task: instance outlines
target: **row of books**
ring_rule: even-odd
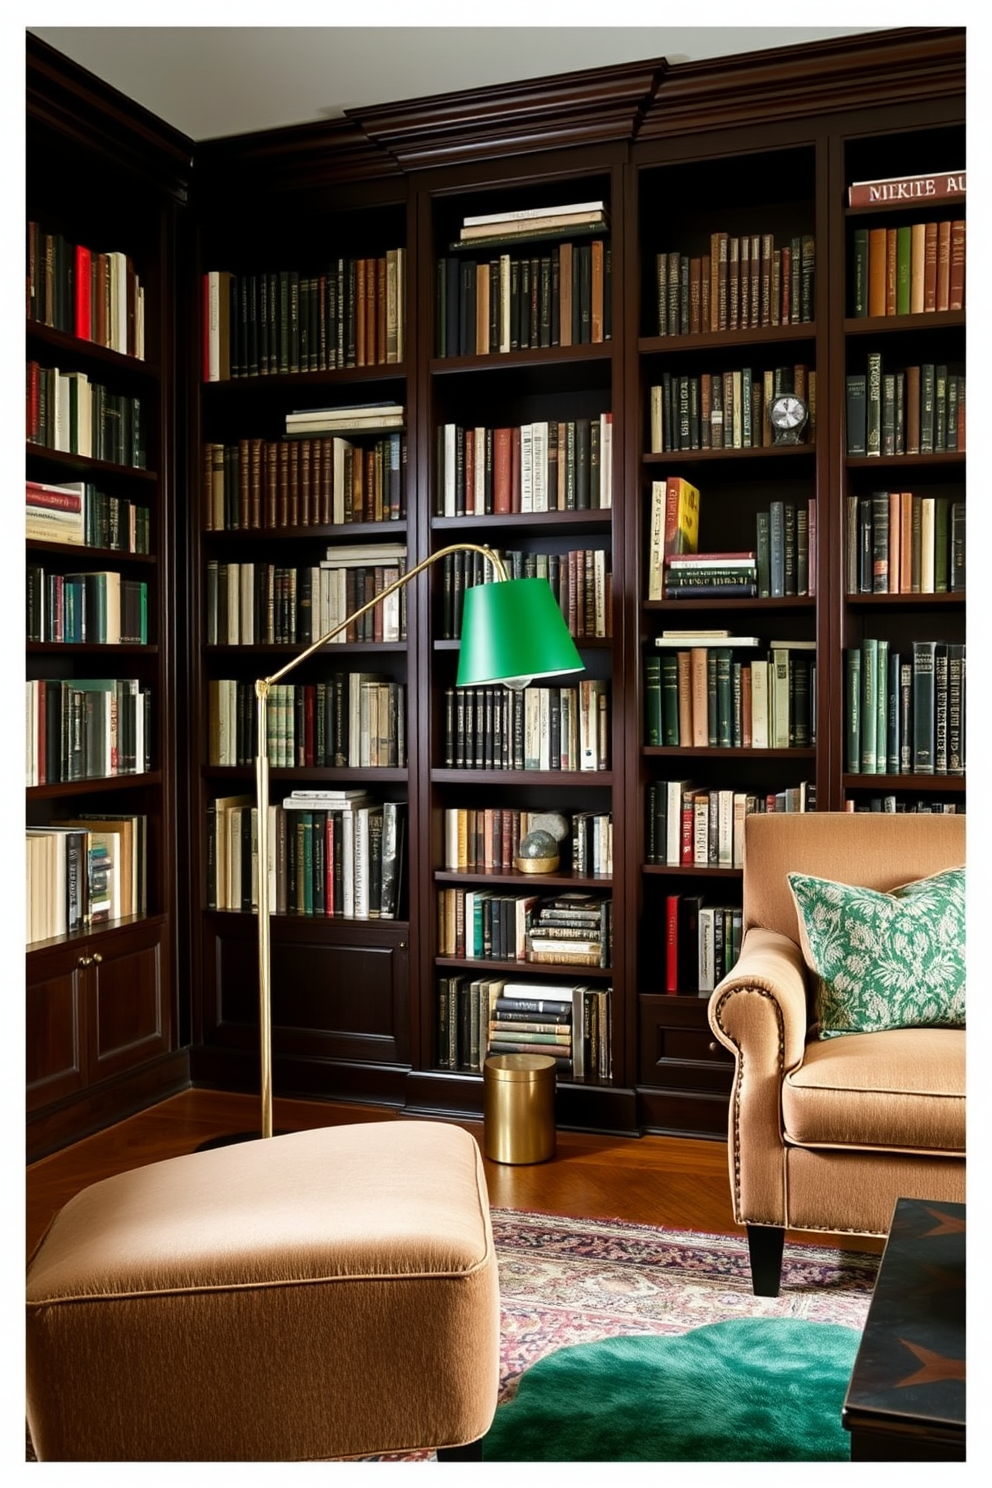
[[[732,971],[740,955],[743,931],[743,918],[741,905],[710,904],[701,894],[671,894],[665,898],[665,942],[664,987],[667,994],[676,995],[681,993],[708,997],[722,979]]]
[[[138,554],[150,553],[150,508],[138,504],[125,497],[111,496],[98,491],[93,483],[82,481],[57,484],[26,480],[26,538],[28,542],[54,542]]]
[[[405,847],[406,803],[378,802],[360,789],[297,791],[269,809],[269,903],[274,913],[356,919],[395,919],[399,915]],[[253,912],[258,905],[258,817],[252,796],[246,794],[213,798],[207,809],[207,899],[209,909]]]
[[[966,643],[918,639],[898,652],[887,638],[867,637],[858,645],[845,650],[845,715],[846,767],[849,774],[965,775],[966,711]]]
[[[470,258],[456,251],[438,258],[436,284],[436,353],[439,358],[507,353],[514,350],[601,343],[611,339],[612,264],[609,240],[599,236],[588,241],[534,244],[532,253],[503,251]],[[466,246],[478,256],[486,252],[486,243],[473,243]]]
[[[966,224],[964,218],[945,218],[895,226],[855,226],[852,235],[852,316],[859,318],[929,313],[965,309],[966,247]]]
[[[649,432],[651,453],[667,453],[688,450],[770,447],[775,441],[767,410],[772,397],[783,392],[792,392],[805,399],[810,414],[800,437],[803,444],[815,443],[816,372],[803,364],[759,370],[749,367],[714,373],[689,373],[663,372],[661,382],[651,386],[649,396]]]
[[[437,427],[436,516],[479,516],[552,511],[609,509],[612,505],[612,414],[607,412],[595,417],[581,417],[571,420],[544,420],[519,426],[465,427],[451,422]]]
[[[451,688],[445,689],[442,746],[444,768],[541,771],[604,771],[610,768],[610,719],[609,686],[604,679],[584,678],[577,685],[557,687],[530,686],[521,692],[500,686]]]
[[[964,811],[963,805],[936,799],[914,798],[906,799],[893,793],[864,798],[859,796],[857,800],[849,797],[845,804],[846,811],[858,812],[924,814],[957,814]]]
[[[393,248],[380,255],[365,257],[339,256],[323,271],[309,274],[296,269],[244,274],[212,269],[203,275],[203,381],[284,373],[311,372],[400,363],[405,359],[406,249]]]
[[[26,933],[29,944],[147,911],[147,820],[144,815],[83,813],[78,816],[26,829]]]
[[[30,680],[26,681],[26,783],[27,787],[145,773],[151,768],[151,690],[137,679],[72,679]]]
[[[26,364],[26,426],[28,443],[63,452],[134,468],[147,468],[143,404],[139,396],[114,393],[101,384],[92,383],[82,371],[62,372],[57,368],[44,367],[32,360]]]
[[[470,960],[523,961],[544,964],[605,967],[611,965],[613,924],[612,899],[578,891],[543,897],[535,893],[501,892],[495,889],[454,887],[439,889],[437,904],[437,936],[438,956]]]
[[[70,242],[62,233],[49,230],[37,220],[29,220],[27,227],[27,318],[67,334],[94,342],[118,353],[145,359],[145,292],[130,256],[119,250],[101,251],[87,245]]]
[[[612,633],[612,554],[602,547],[553,552],[525,552],[521,550],[494,549],[512,578],[542,577],[547,579],[571,635],[578,639],[611,637]],[[492,565],[484,555],[474,551],[449,553],[442,561],[442,608],[440,636],[445,639],[460,639],[464,595],[469,587],[493,580]]]
[[[406,516],[407,447],[405,435],[396,430],[363,445],[339,435],[318,435],[271,440],[248,438],[228,443],[206,440],[203,450],[204,511],[206,531],[247,530],[353,524],[376,521],[399,521]]]
[[[477,808],[444,808],[444,866],[447,871],[508,873],[513,870],[521,841],[544,814],[520,808],[481,807]],[[613,865],[613,813],[586,810],[571,813],[568,818],[568,836],[559,846],[566,847],[572,871],[577,874],[611,876]]]
[[[699,551],[701,491],[683,477],[674,476],[652,481],[648,522],[647,593],[648,600],[714,597],[758,598],[815,595],[817,515],[816,498],[809,498],[805,504],[777,499],[755,514],[755,545],[753,549]]]
[[[692,335],[756,327],[808,323],[814,319],[816,251],[814,236],[801,233],[776,246],[773,232],[738,235],[716,230],[710,236],[708,253],[683,253],[671,250],[655,253],[658,336]]]
[[[689,644],[677,636],[656,638],[665,644],[660,654],[650,653],[645,660],[645,743],[650,747],[779,749],[812,747],[816,742],[815,679],[815,642],[784,640],[765,642],[754,636],[728,636],[724,641]],[[759,648],[765,653],[742,660],[739,651]]]
[[[946,365],[928,363],[890,369],[883,366],[882,352],[869,352],[866,373],[850,373],[846,379],[846,439],[848,456],[912,455],[949,452],[964,453],[966,446],[966,381],[963,373]]]
[[[406,571],[406,545],[385,543],[352,549],[327,549],[329,556],[318,564],[294,567],[268,563],[208,561],[206,569],[205,612],[207,645],[308,644],[320,638],[386,590]],[[395,642],[406,638],[406,593],[402,589],[389,595],[360,618],[349,623],[329,644],[359,641]]]
[[[50,573],[42,565],[28,564],[26,570],[26,604],[27,640],[37,642],[107,644],[148,644],[148,585],[146,581],[124,578],[119,571],[105,570],[81,573]]]
[[[747,815],[771,812],[805,812],[815,810],[815,787],[808,780],[774,791],[760,793],[717,787],[702,787],[687,779],[650,781],[646,791],[645,863],[652,866],[677,866],[739,868],[743,866],[744,825]]]
[[[437,1065],[443,1069],[481,1072],[488,1055],[525,1052],[554,1058],[558,1077],[571,1081],[590,1083],[608,1082],[612,1073],[611,1036],[611,988],[577,983],[566,985],[512,982],[500,977],[473,977],[463,973],[440,976],[437,997]]]
[[[406,685],[390,678],[365,672],[333,673],[325,681],[309,684],[275,683],[269,690],[267,756],[272,768],[319,767],[388,768],[406,765]],[[211,679],[208,683],[208,760],[211,765],[243,766],[253,764],[258,752],[258,724],[254,683],[233,679]]]
[[[868,495],[849,495],[846,499],[846,560],[845,587],[847,594],[964,593],[966,509],[964,501],[913,492],[876,491]]]

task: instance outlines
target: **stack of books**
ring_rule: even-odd
[[[758,594],[758,577],[757,556],[755,551],[719,551],[721,552],[689,553],[674,555],[665,559],[665,599],[726,597],[755,598]]]
[[[306,436],[325,433],[372,432],[401,428],[406,417],[403,404],[382,401],[331,408],[297,410],[286,414],[286,434]]]
[[[609,229],[609,217],[602,200],[514,210],[465,217],[459,236],[459,244],[484,243],[518,237],[525,238],[540,236],[576,236],[589,231],[603,232]]]
[[[26,538],[28,542],[47,541],[78,545],[85,544],[85,510],[86,488],[85,481],[57,485],[27,480],[26,485]]]
[[[568,891],[541,902],[532,916],[526,936],[526,960],[537,963],[607,967],[612,961],[612,900],[592,893]]]
[[[533,1053],[555,1058],[558,1074],[576,1081],[592,1082],[609,1079],[611,1071],[610,1034],[610,989],[577,984],[557,988],[546,984],[503,982],[495,985],[489,999],[488,1052],[492,1056],[507,1053]]]

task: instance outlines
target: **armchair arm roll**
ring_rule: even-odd
[[[801,1062],[807,1030],[807,1003],[805,967],[799,945],[777,932],[755,926],[745,933],[741,955],[732,973],[720,982],[709,1000],[708,1017],[714,1036],[735,1054],[736,1064],[728,1134],[728,1158],[736,1221],[780,1226],[786,1223],[787,1207],[781,1101],[784,1073]]]

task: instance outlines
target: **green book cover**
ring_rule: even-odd
[[[733,655],[730,648],[721,646],[710,649],[715,671],[716,697],[716,743],[718,747],[732,747],[734,742],[734,708],[732,671],[733,667]]]
[[[912,232],[911,225],[899,225],[896,231],[896,314],[905,315],[910,314],[910,304],[911,240]]]
[[[678,661],[676,651],[666,651],[661,658],[662,744],[666,747],[678,747],[680,743],[679,718]]]
[[[868,363],[866,389],[866,436],[865,453],[869,456],[881,456],[882,420],[882,374],[881,353],[871,351],[868,355]]]
[[[877,709],[878,643],[876,638],[863,638],[861,645],[861,706],[860,710],[861,728],[861,773],[870,774],[877,773],[876,741],[877,737]]]
[[[851,374],[846,379],[846,406],[847,450],[848,456],[864,456],[867,451],[867,377],[863,374]]]
[[[876,773],[884,774],[887,766],[888,750],[887,732],[888,714],[889,640],[885,638],[878,638],[877,646],[876,681],[875,685],[876,717],[875,743]]]
[[[661,657],[657,655],[650,655],[645,660],[645,741],[648,746],[660,746],[663,739]]]

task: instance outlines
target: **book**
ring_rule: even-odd
[[[909,204],[952,198],[963,198],[966,194],[966,170],[961,170],[911,176],[901,176],[854,182],[848,186],[848,205],[852,207]]]

